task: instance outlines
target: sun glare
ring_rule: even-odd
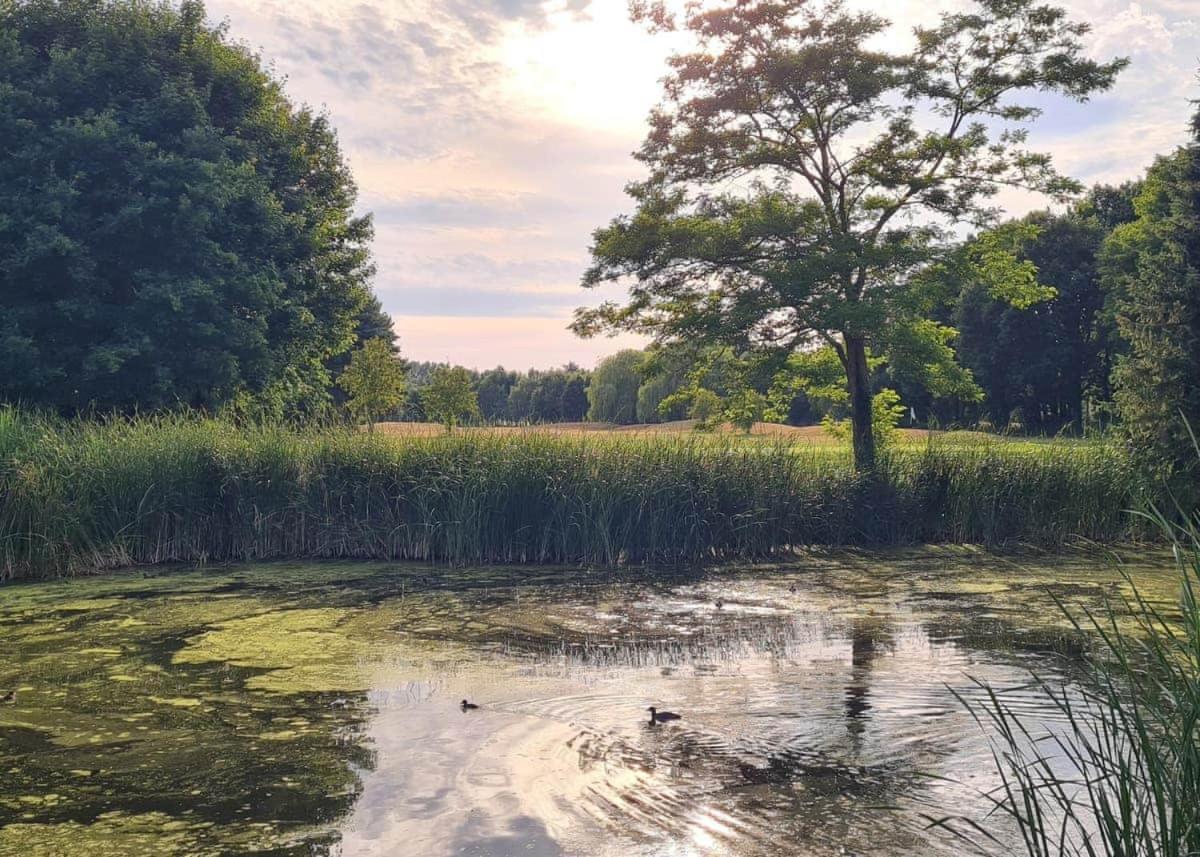
[[[499,48],[499,60],[505,70],[504,90],[513,100],[550,118],[571,125],[637,135],[643,128],[647,112],[658,99],[666,59],[676,40],[650,35],[641,26],[630,21],[625,4],[619,1],[594,4],[585,15],[563,10],[553,12],[544,27],[534,28],[518,24],[511,25]]]

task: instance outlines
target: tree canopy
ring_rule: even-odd
[[[593,373],[587,395],[589,402],[588,419],[592,421],[622,424],[634,424],[637,419],[639,390],[642,384],[641,370],[643,359],[642,351],[624,350],[601,361]]]
[[[347,406],[352,414],[366,421],[369,431],[373,431],[375,421],[396,408],[404,401],[405,387],[405,370],[394,353],[391,342],[385,338],[375,337],[366,341],[361,348],[355,350],[346,369],[339,376],[338,385],[347,394]]]
[[[868,348],[883,357],[896,350],[945,360],[953,332],[931,320],[928,270],[954,250],[953,224],[991,225],[997,213],[991,202],[1003,187],[1020,187],[1064,198],[1080,188],[1054,170],[1049,157],[1026,148],[1026,125],[1040,114],[1029,95],[1052,92],[1078,101],[1110,86],[1126,61],[1097,62],[1087,58],[1082,40],[1089,26],[1068,20],[1062,9],[1030,0],[979,0],[970,12],[947,13],[935,26],[916,29],[913,49],[893,52],[877,46],[890,24],[877,14],[849,12],[839,0],[729,0],[715,5],[690,4],[678,20],[660,3],[635,3],[635,14],[656,29],[682,29],[695,41],[695,50],[675,56],[640,157],[650,177],[629,187],[638,210],[597,231],[585,287],[616,281],[630,284],[630,300],[576,313],[575,330],[583,335],[626,330],[648,334],[660,341],[717,341],[745,351],[789,353],[821,343],[834,349],[847,377],[856,461],[863,470],[875,466]],[[979,258],[996,296],[1026,306],[1048,295],[1010,253],[997,252]],[[948,367],[931,363],[926,371],[947,376]]]
[[[1150,171],[1135,202],[1137,219],[1116,229],[1105,246],[1106,274],[1114,294],[1118,328],[1128,344],[1128,353],[1119,359],[1114,378],[1117,405],[1136,457],[1146,472],[1163,482],[1183,510],[1191,512],[1200,501],[1200,452],[1193,439],[1200,436],[1200,116],[1193,120],[1193,142],[1170,157],[1161,158]]]
[[[1036,228],[1019,242],[1018,256],[1035,264],[1040,282],[1054,289],[1054,298],[1022,310],[994,297],[986,284],[973,279],[963,282],[952,314],[954,327],[959,331],[957,353],[983,390],[983,412],[994,426],[1020,424],[1030,431],[1053,434],[1067,427],[1079,430],[1096,423],[1097,415],[1088,416],[1089,402],[1111,401],[1110,377],[1118,339],[1108,310],[1108,295],[1101,276],[1100,252],[1111,230],[1125,219],[1133,219],[1132,206],[1115,206],[1118,199],[1132,200],[1132,189],[1100,187],[1063,213],[1036,212],[1020,221]]]
[[[479,415],[479,407],[470,372],[462,367],[443,367],[435,369],[428,384],[421,392],[422,405],[428,418],[432,421],[442,423],[449,433],[462,421]]]
[[[0,4],[0,230],[0,399],[52,407],[61,411],[150,409],[182,405],[211,410],[248,397],[273,411],[317,409],[327,400],[330,358],[352,346],[358,313],[369,295],[371,220],[355,215],[356,189],[326,117],[292,105],[259,59],[206,21],[204,6],[193,0],[178,5],[150,0],[11,0]]]

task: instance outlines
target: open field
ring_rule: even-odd
[[[1060,545],[1075,538],[1114,543],[1136,534],[1128,510],[1138,490],[1124,454],[1107,445],[1049,443],[909,444],[886,456],[874,480],[855,474],[845,447],[788,443],[769,438],[751,444],[730,436],[474,431],[402,438],[347,430],[250,427],[178,417],[108,422],[55,422],[0,409],[0,577],[25,577],[139,564],[242,561],[279,558],[429,560],[457,563],[650,564],[681,565],[779,556],[806,546],[960,543]]]
[[[682,420],[656,424],[619,425],[606,423],[581,422],[515,426],[483,426],[458,428],[459,433],[508,436],[522,434],[537,434],[557,436],[624,437],[722,438],[726,440],[745,438],[745,434],[731,425],[726,424],[711,432],[696,431],[697,420]],[[895,440],[899,446],[925,445],[931,442],[944,445],[970,445],[993,444],[1015,445],[1052,443],[1066,445],[1076,445],[1088,442],[1072,438],[1045,438],[997,435],[968,430],[936,431],[921,429],[899,429]],[[845,442],[832,436],[819,425],[800,427],[761,422],[755,424],[750,434],[750,438],[826,447],[843,447]],[[431,437],[445,434],[445,428],[438,424],[414,422],[384,422],[376,425],[376,430],[386,435],[398,437]]]

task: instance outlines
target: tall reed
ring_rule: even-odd
[[[1135,580],[1126,575],[1127,596],[1109,604],[1102,614],[1069,615],[1077,630],[1094,634],[1101,644],[1101,653],[1090,661],[1082,687],[1058,686],[1035,676],[1035,682],[1052,703],[1064,726],[1038,731],[1007,703],[1004,693],[985,685],[986,705],[964,702],[980,722],[994,730],[993,757],[1002,785],[989,796],[999,815],[1018,829],[1025,853],[1037,857],[1076,855],[1115,857],[1188,857],[1200,852],[1200,516],[1153,514],[1148,516],[1173,545],[1180,581],[1179,611],[1168,613],[1141,595]],[[978,847],[999,839],[991,830],[961,818],[935,821]]]
[[[63,422],[0,409],[0,578],[65,573],[129,564],[299,558],[358,558],[448,561],[458,563],[674,564],[769,557],[803,546],[943,542],[1056,544],[1071,536],[1104,541],[1129,535],[1126,508],[1133,481],[1123,457],[1105,446],[922,447],[889,455],[877,480],[860,479],[845,450],[705,438],[603,438],[538,434],[475,434],[403,439],[339,429],[241,428],[217,421],[176,416],[95,422]]]

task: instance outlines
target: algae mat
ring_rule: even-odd
[[[987,785],[986,742],[947,690],[969,691],[968,675],[1016,685],[1029,665],[1069,679],[1086,645],[1057,614],[1055,598],[1090,608],[1122,588],[1113,566],[1101,557],[1016,558],[951,550],[816,556],[784,565],[679,574],[546,569],[455,569],[386,565],[282,565],[144,573],[0,588],[0,695],[13,694],[0,708],[0,855],[482,855],[559,855],[955,853],[920,823],[923,812],[979,810],[977,790]],[[1142,557],[1134,572],[1152,598],[1169,607],[1176,595],[1168,557]],[[681,710],[685,719],[668,727],[649,727],[644,710],[651,703]],[[483,707],[464,714],[457,704],[466,695]],[[1045,708],[1032,695],[1022,703],[1037,717]]]

